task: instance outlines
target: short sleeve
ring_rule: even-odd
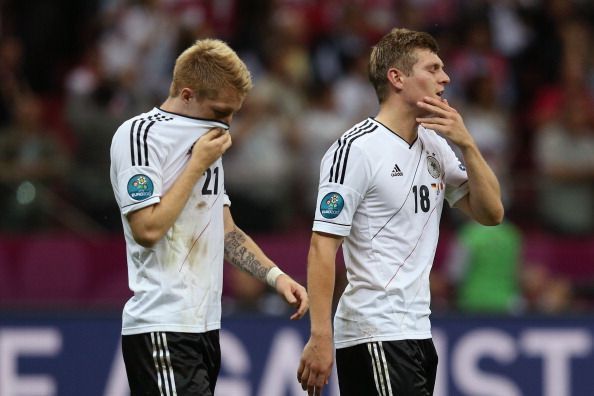
[[[136,166],[125,169],[118,177],[118,185],[120,209],[122,214],[126,215],[131,212],[160,202],[160,198],[162,194],[162,176],[158,169],[154,167],[141,167]]]
[[[158,203],[162,195],[163,183],[162,163],[160,149],[154,139],[149,136],[143,144],[139,154],[136,145],[132,151],[126,134],[119,130],[115,135],[111,150],[111,179],[115,197],[121,212],[124,215],[136,210]],[[126,128],[124,124],[121,128]]]
[[[223,195],[223,205],[226,206],[231,207],[231,201],[227,193],[226,188]]]
[[[320,168],[320,179],[316,205],[316,209],[313,230],[343,236],[347,236],[350,232],[353,217],[369,186],[371,169],[366,156],[357,146],[353,146],[348,150],[341,151],[340,145],[336,142],[324,156]]]

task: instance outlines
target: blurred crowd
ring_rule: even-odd
[[[376,112],[377,101],[366,75],[370,45],[394,26],[431,32],[439,41],[441,54],[452,81],[444,96],[464,115],[466,124],[502,183],[508,223],[487,232],[446,210],[443,226],[453,235],[446,268],[436,271],[434,286],[436,307],[516,312],[520,310],[553,311],[572,307],[572,285],[535,263],[522,263],[522,233],[535,229],[567,238],[594,238],[594,3],[587,0],[259,0],[98,0],[81,2],[74,0],[6,0],[0,5],[0,232],[6,233],[59,231],[81,233],[119,232],[121,224],[109,182],[109,146],[116,127],[126,119],[160,104],[166,97],[173,63],[180,51],[202,36],[225,39],[239,53],[253,73],[255,87],[232,126],[233,148],[224,156],[226,185],[237,223],[251,232],[286,232],[311,226],[318,180],[319,161],[329,145],[351,125]],[[486,289],[501,295],[488,301],[479,292]],[[493,286],[493,279],[507,279]]]

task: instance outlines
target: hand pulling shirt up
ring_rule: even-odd
[[[317,205],[313,230],[345,237],[343,251],[347,272],[348,284],[340,300],[334,320],[336,348],[341,348],[367,342],[409,339],[431,338],[429,276],[438,242],[439,226],[444,197],[452,206],[468,192],[466,171],[445,140],[433,131],[419,127],[417,139],[410,145],[400,137],[372,118],[368,118],[345,133],[329,149],[322,160]]]
[[[120,208],[126,244],[129,285],[134,294],[124,307],[122,335],[160,331],[185,332],[204,332],[220,328],[224,240],[223,206],[230,204],[224,190],[224,176],[221,157],[215,161],[195,185],[190,197],[178,218],[163,238],[150,248],[143,247],[135,242],[126,215],[133,211],[158,203],[186,167],[190,158],[192,148],[197,139],[213,127],[228,129],[228,125],[217,121],[197,119],[155,109],[126,121],[118,128],[112,140],[110,177],[116,200]]]

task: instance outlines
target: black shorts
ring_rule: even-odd
[[[336,361],[340,392],[341,396],[359,396],[363,395],[394,396],[406,395],[411,396],[424,396],[433,394],[437,368],[438,357],[432,339],[408,340],[366,343],[336,350]]]
[[[204,333],[156,332],[122,336],[122,351],[129,384],[131,391],[131,396],[192,395],[210,396],[214,394],[217,377],[220,369],[221,355],[219,341],[219,330],[214,330]]]

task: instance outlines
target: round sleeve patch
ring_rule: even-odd
[[[127,184],[127,191],[130,197],[135,200],[140,201],[147,199],[153,195],[154,188],[152,180],[147,176],[142,174],[138,174],[132,177],[131,177]]]
[[[343,209],[344,205],[344,199],[338,192],[332,192],[325,195],[320,204],[320,212],[324,218],[332,219],[337,217]]]

